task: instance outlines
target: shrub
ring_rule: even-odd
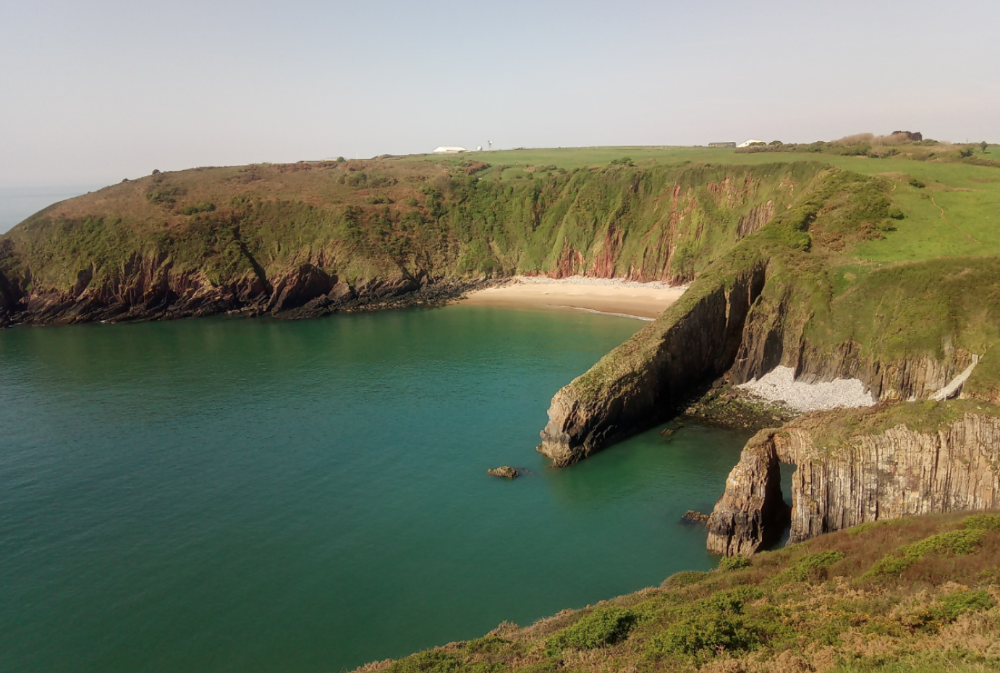
[[[911,177],[907,183],[915,188],[922,189],[926,186],[925,183],[913,177]]]
[[[963,613],[991,609],[996,603],[986,590],[977,590],[976,591],[960,592],[946,595],[938,598],[939,607],[938,612],[941,617],[942,621],[951,622],[956,620]]]
[[[634,623],[636,617],[630,610],[614,607],[604,607],[595,609],[549,640],[549,649],[562,649],[569,646],[578,649],[592,649],[615,644],[626,638]]]
[[[988,531],[995,531],[1000,532],[1000,514],[980,514],[967,517],[962,521],[967,529],[972,529]]]
[[[749,558],[738,554],[737,556],[725,557],[720,560],[719,567],[720,570],[729,571],[743,569],[751,566],[752,564]]]
[[[670,576],[664,581],[663,586],[669,588],[673,588],[686,586],[698,583],[707,577],[708,573],[700,571],[682,571]]]
[[[716,653],[720,651],[751,651],[762,645],[775,626],[763,620],[748,618],[744,613],[745,604],[764,595],[758,588],[742,587],[735,590],[719,593],[696,603],[685,611],[688,615],[674,622],[665,632],[659,643],[659,649],[669,653],[693,655],[705,651]]]
[[[459,661],[453,655],[438,651],[426,651],[407,657],[396,662],[386,669],[386,673],[452,673],[460,668]]]
[[[958,555],[965,555],[973,552],[979,545],[985,535],[986,531],[981,529],[972,528],[968,529],[951,531],[932,536],[907,546],[905,550],[905,555],[914,558],[919,558],[928,553],[934,553]]]
[[[889,217],[893,219],[900,220],[904,219],[905,216],[903,212],[899,207],[894,206],[889,209]]]
[[[870,578],[885,575],[898,575],[918,561],[925,555],[931,553],[954,555],[967,555],[976,550],[987,533],[987,529],[971,527],[961,530],[951,531],[931,536],[915,543],[899,548],[900,556],[886,556],[875,563],[862,577]]]
[[[160,174],[160,170],[159,169],[155,169],[152,171],[152,175],[156,175]]]
[[[339,163],[343,163],[346,161],[344,157],[342,156],[338,156],[336,160]]]
[[[968,158],[974,155],[974,148],[970,146],[970,147],[961,148],[959,151],[960,158]]]
[[[208,201],[202,201],[197,204],[186,206],[181,209],[181,213],[185,215],[191,215],[202,212],[210,212],[215,210],[215,205]]]
[[[465,647],[467,651],[471,653],[490,652],[497,652],[511,642],[499,636],[492,636],[488,635],[481,638],[475,639],[467,642]]]
[[[905,616],[901,620],[904,625],[912,629],[920,629],[934,632],[944,625],[954,622],[960,615],[970,612],[989,609],[994,606],[995,602],[985,590],[961,592],[939,596],[936,605],[924,607],[912,614]]]
[[[807,555],[801,558],[793,565],[778,576],[779,581],[805,581],[811,578],[817,578],[825,575],[825,569],[833,565],[845,557],[842,551],[826,551]]]

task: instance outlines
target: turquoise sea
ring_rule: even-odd
[[[454,306],[292,322],[217,318],[158,323],[9,329],[0,334],[0,670],[23,672],[332,672],[485,633],[504,619],[527,625],[538,618],[652,585],[682,569],[710,569],[704,529],[680,523],[685,509],[710,510],[748,435],[688,425],[668,444],[655,428],[566,470],[550,470],[535,449],[551,395],[645,323],[588,313]],[[529,474],[512,482],[487,477],[486,469],[503,463],[527,468]]]

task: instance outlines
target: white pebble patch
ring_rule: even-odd
[[[778,366],[760,378],[737,386],[735,386],[769,402],[780,402],[791,409],[802,412],[840,408],[868,407],[874,405],[876,401],[871,393],[866,391],[863,383],[857,379],[838,379],[829,382],[815,383],[798,382],[794,380],[794,371],[791,367]]]

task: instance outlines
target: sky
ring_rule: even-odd
[[[428,152],[440,145],[499,148],[608,145],[684,145],[755,139],[809,142],[863,132],[919,131],[940,140],[1000,142],[1000,1],[725,1],[721,0],[464,2],[357,0],[350,2],[178,0],[169,3],[99,0],[0,2],[0,188],[108,184],[150,173],[191,167]]]

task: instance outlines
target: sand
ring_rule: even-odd
[[[670,286],[660,282],[646,283],[631,282],[613,279],[596,279],[577,276],[558,280],[535,277],[517,277],[510,284],[469,293],[461,302],[467,304],[562,310],[579,310],[603,313],[644,320],[653,320],[684,293],[686,286]]]

